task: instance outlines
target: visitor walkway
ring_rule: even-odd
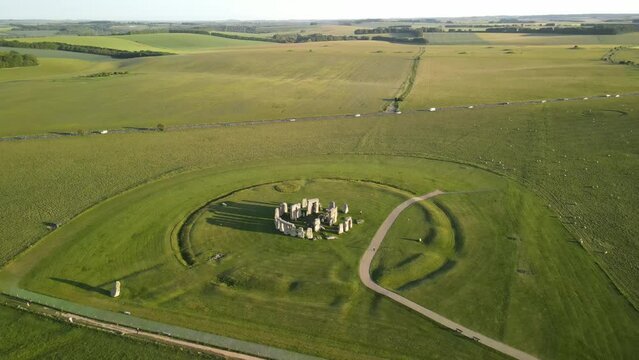
[[[444,194],[442,191],[437,190],[427,194],[409,199],[398,206],[391,212],[376,232],[369,246],[361,258],[359,268],[359,276],[364,285],[375,292],[388,298],[417,312],[443,326],[495,350],[519,360],[537,360],[531,355],[469,329],[412,301],[407,299],[396,293],[382,287],[373,281],[370,275],[370,267],[375,255],[379,249],[387,233],[400,214],[408,207],[417,202],[425,200]]]

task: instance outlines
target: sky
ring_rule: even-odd
[[[536,15],[559,14],[616,13],[639,13],[639,0],[581,0],[563,1],[559,0],[505,1],[450,0],[446,1],[404,0],[385,1],[373,0],[318,0],[314,1],[294,0],[44,0],[0,0],[0,19],[101,20],[226,20],[230,19],[247,20],[330,19],[445,17],[455,17],[501,15]]]

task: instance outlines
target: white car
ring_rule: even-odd
[[[467,109],[474,109],[474,106],[472,105],[467,107],[469,108]]]
[[[356,114],[353,116],[357,118],[361,117],[361,114]]]
[[[618,94],[614,96],[616,97],[614,98],[620,98],[620,95]]]
[[[584,97],[583,100],[588,100],[588,97]]]
[[[610,94],[606,94],[606,98],[610,98],[612,96]]]
[[[294,118],[289,120],[290,122],[294,122],[297,120]]]
[[[104,130],[100,131],[100,134],[104,134],[102,135],[107,134],[108,134],[108,130]]]
[[[403,113],[401,111],[397,111],[396,113],[397,115],[401,115]]]
[[[542,100],[541,103],[543,104],[547,102],[547,100]]]
[[[431,112],[435,112],[436,110],[436,108],[430,108],[429,111]]]

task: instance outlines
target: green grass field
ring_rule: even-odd
[[[634,47],[636,48],[625,48],[619,51],[615,54],[615,60],[620,61],[631,61],[635,63],[635,64],[639,64],[639,47]]]
[[[151,48],[165,49],[165,51],[181,53],[190,52],[198,52],[243,46],[265,46],[263,42],[230,39],[218,37],[193,34],[169,34],[164,33],[160,34],[148,34],[119,36],[119,38],[128,41],[132,41],[141,45],[139,46],[147,46]]]
[[[520,200],[515,196],[497,193],[497,203],[504,207],[504,199],[512,199],[512,206],[500,213],[481,215],[488,218],[517,214],[516,208],[524,214],[531,215],[531,225],[516,225],[524,215],[518,216],[512,215],[512,219],[487,227],[490,222],[473,220],[473,216],[464,207],[454,208],[457,203],[444,197],[441,201],[457,214],[466,214],[464,223],[466,227],[480,226],[479,230],[488,237],[511,245],[499,251],[505,251],[503,267],[511,276],[516,278],[519,285],[500,290],[503,295],[493,299],[494,293],[489,287],[478,286],[467,290],[475,297],[485,299],[487,308],[494,309],[492,324],[484,324],[485,317],[469,317],[465,302],[467,297],[460,297],[458,302],[452,301],[427,306],[439,307],[446,315],[451,316],[496,336],[503,336],[504,340],[541,355],[564,358],[579,350],[580,339],[587,339],[599,332],[586,323],[579,326],[582,332],[572,329],[566,332],[574,335],[574,342],[563,336],[561,344],[546,346],[551,339],[542,335],[548,331],[541,318],[534,318],[540,327],[527,333],[526,323],[532,321],[533,314],[563,312],[560,299],[569,295],[554,292],[560,289],[568,289],[576,304],[585,301],[582,297],[595,291],[601,294],[587,301],[601,300],[589,310],[589,321],[595,319],[601,323],[609,323],[601,316],[608,316],[619,321],[609,326],[629,326],[625,331],[631,340],[635,338],[633,325],[624,325],[624,319],[632,319],[634,312],[619,295],[612,294],[606,279],[581,248],[574,243],[574,235],[568,235],[560,224],[560,220],[550,216],[554,210],[561,212],[564,226],[573,227],[571,218],[580,218],[579,222],[604,221],[608,224],[615,224],[614,230],[609,226],[603,227],[591,226],[585,232],[586,246],[592,250],[603,266],[609,268],[628,289],[632,289],[632,271],[623,260],[634,251],[632,245],[615,239],[632,239],[632,220],[620,221],[618,217],[607,216],[613,208],[624,214],[624,220],[633,214],[632,210],[636,195],[630,191],[626,192],[630,197],[611,201],[588,202],[593,196],[606,198],[606,192],[583,193],[580,189],[591,184],[589,172],[584,172],[581,161],[574,161],[561,165],[556,164],[565,156],[586,156],[593,176],[601,177],[604,173],[616,186],[614,192],[623,193],[623,187],[632,185],[632,177],[627,177],[622,173],[605,171],[611,166],[629,167],[634,160],[630,159],[620,162],[623,157],[616,156],[613,161],[605,155],[601,156],[599,151],[615,153],[614,148],[627,148],[626,141],[630,141],[634,133],[628,131],[628,126],[632,127],[637,124],[630,116],[623,117],[599,110],[614,107],[631,111],[632,99],[626,100],[593,100],[594,115],[583,114],[573,111],[582,105],[569,103],[523,108],[516,114],[506,108],[486,109],[477,112],[473,125],[469,128],[459,113],[440,113],[426,118],[418,116],[389,117],[377,119],[373,127],[363,126],[370,123],[370,119],[354,120],[326,127],[327,123],[305,123],[229,129],[160,134],[154,135],[135,134],[112,137],[86,137],[48,141],[39,144],[49,147],[48,143],[54,144],[62,142],[67,148],[54,151],[72,154],[77,158],[76,164],[87,164],[97,170],[89,176],[100,178],[102,190],[122,188],[123,181],[132,184],[136,178],[145,179],[180,166],[202,166],[206,163],[217,166],[210,171],[216,176],[204,176],[204,183],[212,181],[218,186],[224,183],[219,180],[223,173],[221,167],[224,163],[233,162],[251,157],[250,165],[263,158],[269,175],[249,175],[250,171],[244,169],[241,182],[234,175],[229,178],[229,190],[254,183],[254,179],[266,181],[280,173],[288,173],[287,177],[293,177],[297,173],[312,173],[314,178],[334,174],[344,177],[356,176],[373,179],[372,175],[365,175],[364,169],[371,160],[354,160],[357,165],[335,167],[328,165],[315,171],[278,171],[270,164],[289,153],[304,153],[306,145],[329,139],[336,147],[328,154],[377,152],[384,153],[423,154],[419,156],[451,156],[488,167],[524,181],[531,187],[554,199],[551,211],[535,196],[527,195]],[[155,276],[163,278],[160,274],[164,271],[169,271],[178,264],[170,245],[165,241],[158,243],[153,239],[166,238],[170,232],[170,224],[176,223],[199,204],[227,190],[209,190],[204,186],[205,194],[198,196],[183,196],[171,190],[154,190],[155,184],[141,187],[139,192],[146,200],[142,202],[131,200],[137,204],[146,204],[149,194],[167,194],[167,199],[179,199],[184,208],[171,207],[171,215],[160,213],[157,203],[147,203],[158,216],[148,219],[152,224],[139,223],[139,218],[131,214],[132,208],[123,213],[117,206],[112,211],[121,215],[112,218],[112,223],[99,223],[100,230],[92,231],[92,227],[81,226],[77,229],[87,232],[79,238],[94,237],[101,245],[92,251],[107,251],[102,239],[111,239],[127,243],[128,239],[134,238],[141,242],[138,251],[154,251],[159,256],[149,256],[145,262],[136,261],[134,266],[144,268],[157,266],[160,254],[171,264],[160,266],[158,272],[151,271],[140,277],[147,279],[146,283],[157,283]],[[76,276],[88,276],[74,279],[95,286],[114,279],[91,278],[98,275],[103,276],[111,275],[99,269],[110,268],[108,261],[117,257],[101,257],[101,261],[96,263],[95,258],[88,264],[94,264],[80,274],[72,273],[78,270],[78,266],[64,266],[56,260],[41,266],[40,282],[35,277],[31,285],[44,291],[54,291],[64,296],[75,297],[94,305],[111,306],[109,301],[100,295],[86,292],[72,286],[57,286],[56,282],[47,280],[48,272]],[[130,306],[144,306],[135,311],[149,317],[158,316],[155,312],[143,309],[148,306],[161,308],[178,306],[193,311],[216,311],[205,305],[198,305],[197,300],[204,290],[194,282],[194,288],[188,287],[177,292],[166,292],[168,298],[161,296],[162,291],[157,289],[135,290],[133,298],[147,294],[147,300],[140,303],[126,304]],[[448,190],[463,189],[468,187],[455,187],[451,185],[463,178],[469,179],[471,189],[492,189],[494,185],[477,181],[467,176],[460,176],[455,172],[468,170],[452,170],[458,165],[454,165],[450,171],[416,171],[407,169],[403,171],[391,171],[383,181],[388,182],[395,176],[400,176],[402,183],[395,184],[401,188],[410,188],[409,179],[422,172],[420,190],[424,192],[436,186],[425,186],[433,181],[441,182],[441,186]],[[567,278],[561,277],[547,282],[553,286],[544,287],[544,278],[553,276],[542,270],[547,263],[540,263],[539,253],[563,253],[573,251],[574,262],[563,262],[564,256],[552,257],[553,266],[559,267],[561,273],[576,274]],[[3,144],[6,154],[13,154],[11,163],[24,163],[37,164],[42,150],[30,150],[27,143]],[[82,170],[85,166],[77,167],[77,171],[54,165],[59,162],[68,162],[50,153],[46,159],[47,169],[34,169],[26,173],[42,171],[65,174],[65,178],[75,181],[88,181],[87,174]],[[585,348],[590,351],[608,356],[621,356],[634,348],[631,343],[624,343],[623,338],[613,346],[610,342],[597,346]],[[468,251],[474,256],[464,258],[449,274],[460,268],[459,278],[464,279],[469,268],[475,270],[473,263],[481,262],[489,255],[483,255],[490,249]],[[215,331],[254,339],[253,334],[248,334],[241,325],[245,310],[237,315],[241,319],[222,325],[215,325]],[[83,194],[77,192],[66,200],[77,208],[83,203],[88,204],[104,196],[100,193],[92,194],[88,191]],[[104,158],[100,161],[92,160],[95,155],[78,150],[85,146],[109,148],[110,160]],[[171,313],[171,320],[188,323],[210,329],[214,326],[209,322],[199,323],[197,318]],[[514,234],[521,238],[530,238],[533,247],[516,252],[513,241],[507,238]],[[504,286],[503,274],[500,270],[490,267],[483,270],[487,275],[485,282],[498,281]],[[508,297],[513,301],[531,296],[538,298],[534,303],[523,306],[505,307],[504,302]],[[597,237],[600,233],[610,236],[605,245],[615,254],[607,257],[598,252],[601,241]],[[259,311],[251,314],[251,321],[255,322],[259,319],[269,324],[269,315],[279,319],[284,316]],[[300,344],[285,344],[278,338],[261,340],[270,344],[308,351]],[[552,232],[536,234],[534,222],[551,221]],[[248,135],[258,129],[272,141],[255,143]],[[42,192],[44,202],[51,190],[50,185],[41,189],[31,188],[33,198]],[[86,248],[78,243],[77,248],[79,263],[87,263],[82,257],[89,255]],[[582,322],[583,318],[572,318],[568,312],[560,323],[568,325]],[[288,144],[284,152],[272,158],[273,144]],[[544,133],[557,134],[541,143],[537,139],[539,129],[545,128]],[[508,140],[498,146],[494,142],[495,131],[504,133],[504,138]],[[592,116],[607,126],[607,132],[601,132],[598,127],[592,125]],[[129,231],[129,236],[108,237],[108,231]],[[200,192],[201,186],[174,186],[170,189],[186,189]],[[535,276],[518,274],[519,265],[526,271],[534,267]],[[126,162],[122,162],[123,157],[117,154],[122,151],[134,153],[136,157],[128,157]],[[97,208],[82,217],[110,218],[96,213]],[[251,308],[258,306],[260,297],[251,294]],[[541,164],[534,155],[539,151],[547,152]],[[588,142],[567,142],[567,138],[582,138],[589,138]],[[426,295],[436,291],[429,282],[425,282]],[[485,201],[487,195],[480,195],[477,201],[481,204],[494,202],[493,200]],[[54,192],[72,190],[65,185],[60,184]],[[379,142],[383,138],[404,140],[401,142]],[[416,164],[419,160],[408,158],[401,162]],[[586,294],[577,289],[580,285],[590,288]],[[156,184],[170,183],[176,178],[171,176],[165,181],[161,181]],[[527,149],[526,153],[516,151],[511,145]],[[130,247],[117,256],[133,251],[129,256],[134,256],[135,252]],[[578,172],[581,176],[562,177],[563,173],[570,174]],[[583,135],[575,134],[575,125],[582,129]],[[559,116],[557,120],[531,121],[535,119],[552,119],[554,115]],[[476,291],[488,291],[492,296],[483,296]],[[529,149],[533,140],[540,150]],[[546,171],[559,172],[554,176],[546,176]],[[34,222],[33,229],[40,233],[40,226]],[[388,170],[388,165],[377,165],[378,169]],[[124,215],[129,221],[117,225]],[[615,131],[622,131],[626,136],[615,136]],[[295,319],[286,318],[295,329]],[[148,213],[145,207],[138,207],[137,211]],[[468,239],[465,243],[465,249],[472,249]],[[232,300],[241,295],[242,291],[237,291],[241,294],[229,295]],[[335,349],[332,356],[341,357],[339,351]],[[563,238],[561,242],[541,240]],[[16,209],[15,213],[28,213],[28,211]],[[374,227],[374,221],[367,221],[368,226]],[[148,246],[148,241],[154,241],[155,247]],[[574,229],[583,237],[585,231]],[[491,245],[499,247],[499,242],[492,241]],[[534,215],[535,211],[544,213],[548,215]],[[530,251],[529,256],[520,255],[525,251]],[[164,159],[173,159],[173,166]],[[582,125],[586,122],[591,123],[590,128]],[[143,164],[135,159],[147,159]],[[543,304],[545,310],[535,309]],[[478,175],[482,173],[474,170],[470,172]],[[56,236],[63,236],[64,232],[57,232]],[[514,322],[522,325],[514,326],[508,322]],[[118,201],[104,203],[117,205]],[[290,138],[291,131],[298,135]],[[246,168],[246,165],[233,165],[237,167]],[[616,142],[609,142],[610,138],[616,138]],[[329,159],[339,162],[336,156]],[[38,258],[26,255],[25,259]],[[472,138],[464,134],[474,133]],[[521,189],[514,189],[515,193],[520,193]],[[75,228],[69,224],[69,232]],[[351,278],[350,282],[357,283],[356,279]],[[417,292],[415,299],[423,295]],[[144,231],[153,231],[146,236]],[[262,313],[263,318],[254,318]],[[53,242],[48,238],[45,244]],[[354,253],[351,259],[358,259]],[[494,276],[503,277],[497,281]],[[554,281],[562,281],[560,286]],[[597,137],[603,141],[598,144]],[[556,190],[549,193],[548,188]],[[230,311],[228,305],[223,308]],[[487,147],[487,142],[494,145]],[[221,154],[218,149],[225,149]],[[229,159],[226,154],[233,154]],[[167,203],[177,204],[172,200]],[[286,306],[293,306],[289,301]],[[8,184],[2,188],[12,187]],[[137,164],[132,167],[126,164]],[[571,205],[574,201],[579,205]],[[558,300],[549,302],[551,298]],[[135,231],[138,227],[142,232]],[[123,170],[113,171],[118,168]]]
[[[112,36],[48,36],[46,37],[35,37],[21,38],[15,39],[24,42],[57,42],[75,45],[82,45],[100,47],[122,50],[131,51],[149,50],[156,51],[166,51],[166,49],[156,48],[146,44],[139,43],[135,41],[124,38]]]
[[[6,306],[0,304],[0,318],[3,324],[3,335],[0,339],[0,352],[6,359],[84,359],[88,357],[106,359],[188,359],[199,358],[211,359],[215,357],[188,352],[172,347],[164,346],[125,338],[112,334],[71,325]]]
[[[408,71],[412,54],[418,49],[382,43],[341,42],[285,45],[219,52],[150,58],[102,63],[80,70],[70,62],[64,79],[60,79],[60,70],[50,79],[39,77],[35,80],[16,82],[2,82],[4,72],[0,74],[0,135],[8,135],[121,127],[153,127],[160,122],[167,125],[239,121],[335,114],[349,114],[381,111],[386,99],[393,96]],[[129,76],[92,79],[77,78],[97,71],[129,71]],[[29,106],[7,106],[29,102]],[[41,74],[45,71],[31,70],[31,73]],[[6,80],[15,80],[14,75],[10,74]],[[29,119],[25,123],[15,119]]]
[[[415,109],[453,105],[468,105],[522,100],[547,99],[633,92],[639,91],[639,73],[634,69],[611,65],[599,60],[609,48],[591,46],[574,49],[567,47],[550,47],[528,46],[523,47],[449,46],[429,46],[421,61],[413,90],[403,107]]]
[[[639,351],[639,300],[637,182],[639,131],[637,97],[430,112],[409,111],[439,106],[637,92],[637,67],[606,64],[600,57],[609,50],[608,41],[632,41],[634,33],[614,37],[578,37],[586,46],[567,37],[544,37],[555,46],[532,46],[540,37],[506,34],[470,39],[476,34],[453,34],[466,36],[468,42],[510,42],[503,45],[426,46],[414,87],[398,115],[161,132],[78,136],[19,141],[0,141],[0,199],[0,265],[0,282],[113,311],[131,310],[137,316],[329,358],[502,358],[498,354],[448,331],[361,286],[356,272],[359,258],[388,212],[408,197],[438,188],[452,193],[409,207],[392,227],[373,264],[373,279],[402,295],[457,322],[544,359],[631,358]],[[180,55],[127,60],[36,50],[41,65],[31,68],[0,70],[0,136],[122,127],[140,127],[372,112],[379,111],[405,80],[418,47],[372,42],[335,42],[288,45],[272,44],[237,46],[212,37],[178,34],[152,34],[116,37],[86,37],[93,42],[137,49],[171,49]],[[11,337],[0,339],[0,354],[8,350],[11,358],[38,358],[41,350],[62,357],[58,343],[79,344],[79,357],[93,347],[102,355],[111,344],[122,344],[123,351],[155,357],[181,357],[185,353],[76,328],[0,306],[0,321],[10,324]],[[277,202],[313,197],[349,203],[354,217],[367,220],[336,240],[304,241],[273,232],[272,209]],[[197,264],[190,269],[181,264],[176,229],[190,213],[221,195],[202,212],[189,233]],[[104,294],[116,279],[124,281],[123,296],[115,301]],[[296,192],[278,192],[274,184],[291,179],[300,187]],[[81,76],[110,71],[128,71],[127,75],[99,78]],[[30,336],[51,346],[35,350],[22,339]],[[52,221],[64,224],[52,233],[44,225]],[[228,255],[218,263],[208,259],[220,251]],[[633,58],[633,48],[617,54]]]

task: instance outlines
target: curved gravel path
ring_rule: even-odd
[[[493,349],[516,359],[527,360],[532,360],[536,357],[469,329],[430,310],[387,289],[382,287],[374,282],[371,278],[370,273],[370,269],[372,261],[387,233],[401,212],[414,203],[432,198],[445,193],[441,191],[437,190],[427,194],[409,199],[398,206],[391,212],[376,232],[369,246],[360,261],[359,270],[359,276],[364,285],[375,292],[401,304],[446,327],[456,332]]]

